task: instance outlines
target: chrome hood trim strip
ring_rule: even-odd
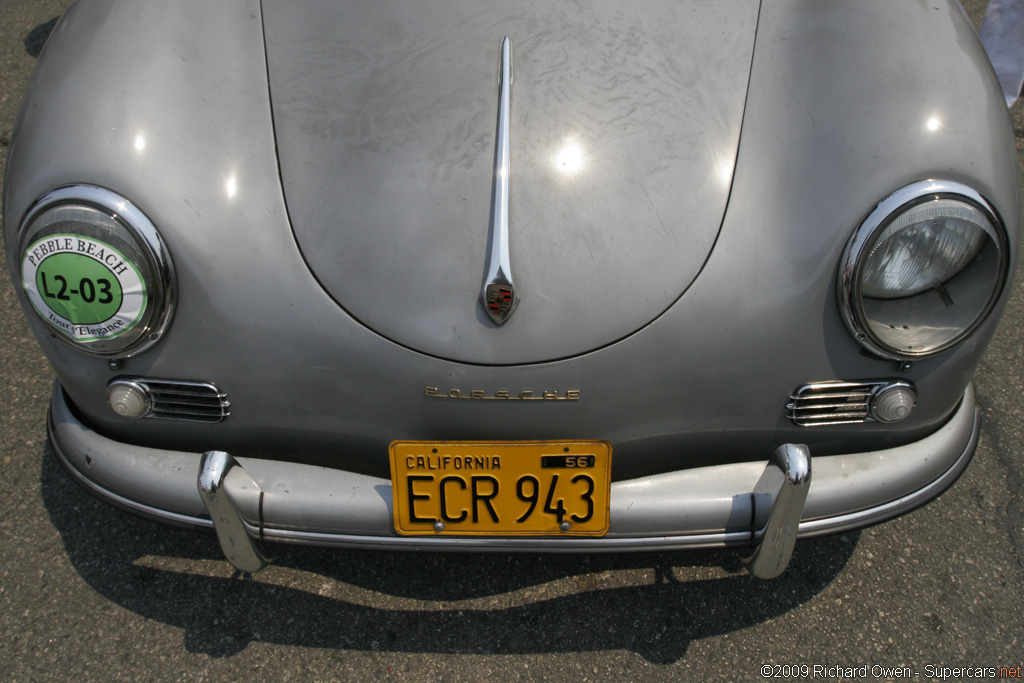
[[[481,298],[485,311],[494,323],[500,325],[510,317],[519,301],[511,274],[509,244],[510,109],[512,77],[512,46],[509,36],[502,39],[499,66],[499,97],[489,233],[487,273],[482,289]]]

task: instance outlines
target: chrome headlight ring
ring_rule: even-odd
[[[1004,289],[1009,269],[1009,247],[1005,228],[993,206],[980,193],[958,182],[943,180],[925,180],[903,187],[879,202],[852,235],[840,264],[838,291],[840,310],[846,326],[862,346],[882,358],[900,361],[915,360],[936,355],[964,341],[984,321]]]
[[[95,356],[125,358],[149,348],[163,336],[172,317],[176,299],[176,279],[169,252],[152,222],[138,207],[110,190],[90,185],[70,185],[48,192],[29,209],[19,228],[17,243],[19,287],[30,307],[58,339],[73,348]]]

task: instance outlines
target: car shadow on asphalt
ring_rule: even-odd
[[[526,654],[629,650],[656,664],[678,662],[693,641],[746,628],[773,619],[809,601],[831,583],[851,558],[860,534],[852,533],[799,542],[789,569],[778,579],[763,582],[744,572],[734,551],[719,550],[605,555],[434,554],[341,551],[275,545],[275,564],[252,577],[238,574],[223,560],[215,536],[167,527],[121,512],[91,497],[70,481],[47,448],[42,461],[42,499],[74,568],[87,585],[116,604],[149,619],[183,629],[187,651],[228,658],[255,642],[329,649],[403,653]]]
[[[55,17],[50,20],[37,26],[28,33],[23,42],[26,51],[32,58],[38,58],[49,36],[52,32],[59,18]]]

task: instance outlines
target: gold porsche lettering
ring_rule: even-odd
[[[535,401],[578,401],[581,397],[581,390],[573,389],[564,391],[543,389],[538,391],[532,390],[524,390],[516,392],[506,389],[497,390],[489,393],[485,390],[479,389],[472,389],[466,390],[455,387],[444,390],[436,386],[424,386],[424,396],[446,399],[469,400],[512,400]]]

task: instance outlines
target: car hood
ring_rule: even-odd
[[[715,242],[727,203],[738,144],[758,11],[757,0],[699,2],[402,1],[370,3],[348,0],[330,3],[263,2],[271,99],[283,187],[295,239],[316,279],[347,313],[394,342],[436,357],[477,364],[535,363],[574,356],[622,340],[664,313],[697,277]],[[493,324],[480,301],[490,237],[501,41],[509,35],[513,48],[509,150],[509,251],[519,305],[504,324]]]

